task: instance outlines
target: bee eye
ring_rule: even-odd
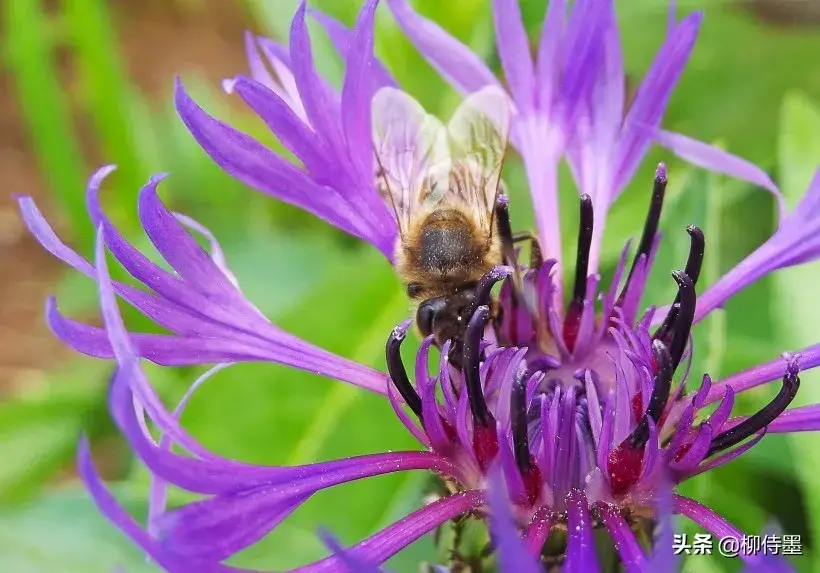
[[[416,298],[420,296],[422,292],[422,286],[420,283],[412,282],[407,285],[406,290],[408,297],[412,298]]]

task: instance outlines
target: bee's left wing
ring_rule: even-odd
[[[414,217],[440,200],[447,192],[449,175],[451,167],[449,146],[446,128],[437,118],[425,112],[421,104],[408,94],[392,87],[383,87],[375,94],[372,104],[372,123],[374,152],[379,169],[377,184],[386,201],[393,207],[401,235],[406,233]]]
[[[450,190],[470,207],[479,219],[479,223],[488,236],[492,233],[493,215],[501,181],[501,173],[509,140],[511,117],[511,104],[507,95],[500,87],[491,85],[469,95],[456,110],[448,125],[452,166]]]

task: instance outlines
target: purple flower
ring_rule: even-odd
[[[423,340],[410,378],[399,352],[410,322],[395,327],[386,344],[388,375],[321,350],[277,328],[244,298],[213,237],[196,222],[168,211],[156,195],[160,178],[152,178],[139,195],[139,215],[147,234],[174,272],[165,271],[129,244],[103,214],[96,194],[110,167],[95,173],[88,186],[88,207],[99,237],[94,265],[60,242],[30,199],[19,199],[26,225],[48,251],[99,282],[104,329],[82,324],[61,315],[51,300],[47,318],[56,335],[80,352],[117,361],[109,405],[116,423],[153,477],[148,524],[143,528],[119,507],[94,472],[85,444],[80,449],[81,472],[101,510],[167,571],[237,571],[223,562],[267,534],[317,491],[353,480],[399,471],[428,470],[443,478],[449,493],[356,545],[302,570],[333,571],[380,564],[416,539],[465,512],[491,520],[504,568],[531,569],[552,530],[567,530],[564,571],[596,571],[599,562],[592,541],[594,522],[607,530],[628,572],[664,570],[670,560],[662,550],[647,556],[633,534],[634,516],[684,515],[716,535],[742,536],[737,528],[699,502],[668,492],[681,482],[741,455],[768,433],[819,430],[820,405],[788,409],[799,385],[798,372],[820,365],[819,344],[713,383],[707,375],[698,385],[687,376],[693,350],[691,327],[743,288],[772,271],[816,259],[820,254],[819,173],[796,211],[783,216],[773,237],[698,297],[696,290],[705,251],[705,237],[697,227],[688,227],[692,247],[683,269],[672,272],[679,294],[668,308],[641,311],[643,294],[659,240],[658,228],[667,182],[666,168],[657,169],[643,232],[631,261],[625,247],[611,284],[600,290],[596,256],[607,211],[654,138],[695,162],[777,190],[761,170],[723,152],[658,129],[662,111],[694,41],[699,15],[670,25],[669,35],[626,118],[621,120],[623,76],[611,1],[578,0],[565,26],[563,1],[551,1],[537,63],[530,59],[515,1],[493,2],[502,59],[515,108],[512,137],[527,165],[539,230],[549,259],[522,269],[522,286],[536,302],[522,305],[508,266],[495,267],[479,282],[462,342],[441,344],[434,376],[427,371],[434,340]],[[302,164],[299,168],[203,112],[178,88],[178,111],[197,139],[222,167],[254,187],[308,210],[392,255],[397,225],[376,189],[369,103],[376,89],[394,83],[372,55],[374,0],[366,2],[353,33],[317,14],[349,65],[339,97],[312,68],[303,3],[294,18],[289,51],[267,40],[248,38],[253,79],[238,77],[225,84],[253,107]],[[256,466],[218,457],[197,442],[179,425],[179,415],[201,378],[173,413],[164,406],[139,366],[142,357],[163,365],[226,364],[241,361],[272,361],[319,373],[387,395],[391,407],[420,444],[419,451],[386,452],[295,467]],[[479,59],[433,24],[416,16],[403,0],[387,0],[400,23],[442,73],[466,93],[498,82]],[[567,156],[582,192],[575,282],[566,301],[561,292],[554,164]],[[744,417],[733,410],[736,393],[779,379],[780,393],[760,411]],[[130,334],[124,329],[114,296],[118,296],[171,332],[166,335]],[[200,500],[166,512],[164,491],[168,483],[201,496]],[[110,280],[105,259],[106,250],[148,290]],[[203,233],[212,245],[209,255],[190,233]],[[256,50],[262,50],[278,78],[266,71]],[[163,433],[158,443],[147,431],[147,420]],[[750,565],[760,565],[754,555],[743,555]],[[486,490],[494,475],[502,486]],[[490,292],[502,282],[496,301]]]
[[[180,116],[200,145],[223,169],[244,183],[276,198],[301,207],[345,231],[371,243],[392,260],[396,233],[395,220],[375,189],[375,171],[370,128],[370,101],[375,89],[396,83],[373,55],[373,25],[377,0],[367,0],[352,32],[326,15],[314,12],[348,65],[340,95],[317,72],[314,66],[306,22],[306,4],[301,3],[292,21],[289,49],[269,39],[246,35],[246,43],[252,77],[238,76],[224,83],[226,90],[239,95],[260,117],[301,164],[300,168],[248,136],[207,114],[189,97],[181,83],[177,83],[175,100]],[[266,61],[275,73],[276,78],[267,70]]]
[[[250,361],[271,361],[346,380],[355,380],[354,384],[379,392],[385,393],[385,376],[365,366],[345,360],[295,337],[272,324],[245,298],[225,263],[220,249],[208,231],[187,217],[171,213],[157,196],[157,187],[164,177],[153,177],[139,193],[139,216],[145,231],[159,252],[174,270],[170,272],[151,261],[124,238],[104,214],[99,201],[99,189],[106,176],[114,170],[113,165],[99,170],[90,179],[87,190],[87,205],[93,224],[103,229],[106,246],[128,272],[150,290],[139,289],[125,283],[115,282],[113,287],[119,296],[173,334],[137,334],[132,339],[139,355],[162,365],[177,365]],[[53,298],[47,302],[46,315],[49,326],[57,336],[78,351],[95,357],[111,358],[115,355],[105,329],[73,321],[61,314]],[[29,196],[18,199],[24,221],[35,238],[52,254],[86,275],[96,279],[94,266],[60,240]],[[205,235],[211,242],[214,254],[211,259],[186,228]]]
[[[595,571],[599,564],[592,540],[592,523],[606,527],[628,572],[655,571],[668,560],[660,552],[648,557],[633,534],[634,516],[663,514],[656,509],[666,494],[670,511],[685,516],[717,536],[743,536],[739,529],[696,500],[663,493],[680,482],[732,460],[755,445],[765,433],[820,430],[820,406],[787,409],[799,386],[798,371],[820,365],[820,344],[712,383],[707,375],[699,385],[692,385],[684,362],[692,357],[690,334],[697,312],[695,287],[704,255],[704,237],[697,227],[689,227],[692,247],[684,270],[673,272],[679,296],[653,329],[654,308],[636,318],[637,302],[649,271],[666,182],[665,169],[658,168],[644,234],[627,273],[626,251],[609,290],[597,297],[597,277],[580,273],[568,309],[560,316],[555,303],[551,261],[525,272],[525,283],[538,294],[538,315],[516,305],[508,282],[502,286],[499,301],[506,311],[489,329],[491,286],[509,277],[511,269],[500,266],[486,275],[478,289],[477,305],[468,323],[459,369],[449,364],[450,342],[444,344],[433,376],[427,370],[433,338],[425,339],[417,355],[412,383],[399,353],[410,321],[395,328],[386,344],[390,405],[423,447],[418,451],[389,452],[295,467],[263,467],[220,458],[196,442],[177,422],[185,401],[172,413],[165,408],[139,367],[139,337],[126,333],[114,298],[119,286],[110,280],[104,256],[109,228],[100,223],[95,274],[100,286],[105,336],[118,365],[109,400],[112,415],[133,449],[154,476],[148,531],[144,530],[120,509],[93,473],[85,446],[80,450],[83,474],[102,511],[170,571],[229,570],[222,562],[268,533],[317,491],[346,482],[397,471],[429,470],[442,477],[450,493],[345,551],[303,568],[307,571],[346,571],[351,563],[380,564],[425,533],[464,513],[489,516],[487,484],[500,473],[506,514],[517,533],[498,546],[505,563],[524,563],[528,557],[509,548],[522,544],[532,559],[540,555],[552,530],[568,530],[564,571]],[[780,393],[757,413],[743,417],[733,411],[736,393],[780,378]],[[745,268],[775,258],[776,249],[793,249],[790,231],[780,231],[736,268]],[[202,496],[201,500],[171,511],[164,511],[164,489],[168,483]],[[579,261],[584,259],[593,220],[589,197],[583,196]],[[146,431],[146,415],[164,434],[159,444]],[[803,202],[810,205],[820,192],[817,178]],[[756,555],[743,555],[751,567],[765,566]],[[716,401],[718,407],[707,416],[702,409]],[[596,297],[602,301],[597,320],[594,314]],[[212,261],[201,251],[200,266]],[[171,450],[176,443],[186,454]]]
[[[596,216],[590,254],[590,272],[597,270],[606,211],[628,183],[653,141],[665,145],[692,163],[761,185],[776,195],[782,210],[783,204],[771,179],[756,167],[721,150],[686,137],[658,129],[668,101],[692,51],[703,14],[695,13],[680,22],[675,21],[674,6],[671,2],[668,34],[627,111],[625,101],[625,74],[613,0],[582,0],[575,2],[567,17],[567,0],[549,1],[538,48],[533,59],[517,0],[492,0],[497,45],[510,96],[518,113],[512,129],[512,141],[524,160],[532,196],[538,234],[545,257],[557,260],[556,272],[560,272],[560,228],[557,186],[557,166],[565,155],[581,192],[590,195]],[[407,0],[386,0],[398,24],[426,59],[456,90],[466,95],[489,84],[500,85],[499,80],[480,58],[439,26],[415,13]]]

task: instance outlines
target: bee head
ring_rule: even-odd
[[[436,343],[441,346],[448,339],[460,339],[467,321],[475,299],[475,289],[472,285],[464,288],[450,295],[429,298],[420,303],[416,315],[416,322],[420,331],[423,336],[435,335]]]

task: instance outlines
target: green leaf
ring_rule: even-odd
[[[111,367],[106,362],[86,358],[77,360],[57,373],[49,374],[46,379],[29,385],[25,393],[5,402],[0,402],[0,457],[8,462],[0,465],[0,500],[20,500],[38,491],[55,472],[66,465],[73,457],[79,435],[85,429],[91,414],[104,402],[104,393]]]
[[[85,208],[80,190],[86,178],[84,162],[70,116],[69,107],[60,84],[54,60],[54,27],[50,26],[40,0],[16,0],[2,3],[3,38],[5,50],[5,63],[11,72],[18,102],[26,123],[27,134],[37,160],[40,174],[44,177],[49,191],[62,207],[73,231],[80,229],[86,220]]]
[[[814,264],[778,271],[773,277],[774,301],[778,343],[785,349],[795,350],[818,342],[817,325],[820,321],[820,308],[818,310],[815,285],[820,278],[820,269]],[[805,190],[807,183],[820,161],[820,147],[813,138],[807,136],[806,130],[816,129],[820,124],[820,114],[815,106],[799,95],[794,94],[784,101],[782,116],[783,123],[779,141],[781,168],[784,178],[783,190],[790,205],[795,205]],[[820,520],[816,519],[820,512],[820,482],[816,479],[820,471],[820,453],[815,446],[816,438],[810,434],[799,433],[788,435],[790,445],[801,454],[793,459],[802,489],[807,514],[816,518],[809,520],[810,531],[815,539],[820,538]],[[820,403],[820,375],[815,371],[801,373],[801,385],[794,406]],[[812,570],[820,570],[820,551],[812,551]]]
[[[78,488],[73,487],[66,490],[51,493],[28,507],[15,510],[4,510],[0,515],[0,570],[17,573],[111,573],[115,571],[138,573],[157,572],[158,568],[146,562],[145,555],[100,514],[86,492]],[[131,509],[140,508],[144,514],[144,505],[130,498],[125,505]],[[126,496],[118,495],[121,501]]]
[[[791,92],[786,96],[781,109],[781,127],[778,140],[778,150],[780,185],[792,208],[806,189],[820,164],[820,113],[819,107],[800,92]]]
[[[114,220],[128,225],[127,230],[132,231],[140,227],[133,207],[138,189],[148,176],[142,169],[131,128],[130,102],[136,95],[130,84],[119,58],[113,23],[108,11],[108,3],[102,0],[89,0],[82,2],[69,0],[62,3],[71,46],[77,59],[82,102],[85,113],[92,119],[98,141],[105,148],[106,162],[118,164],[118,176],[112,179],[118,187],[116,202],[112,202]]]

